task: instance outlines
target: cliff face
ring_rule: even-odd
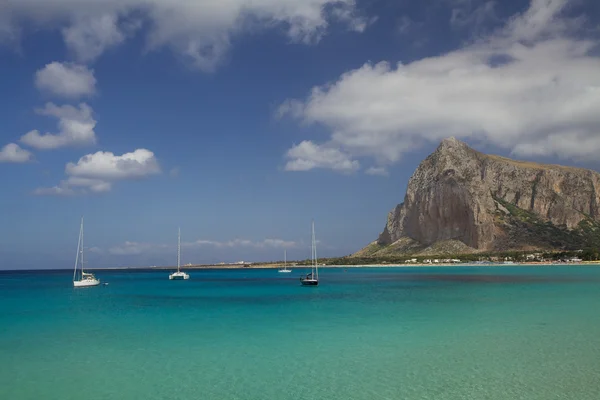
[[[593,171],[568,167],[522,162],[480,153],[455,138],[450,138],[443,141],[434,153],[423,161],[410,179],[404,201],[389,213],[387,223],[377,242],[377,250],[398,242],[409,243],[412,249],[430,247],[445,241],[457,241],[475,251],[494,250],[505,250],[530,247],[539,248],[585,246],[597,227],[600,235],[600,174]],[[565,242],[562,246],[553,235]],[[401,245],[397,250],[402,251]]]

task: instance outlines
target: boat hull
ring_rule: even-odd
[[[288,273],[292,272],[292,270],[278,270],[279,273]]]
[[[74,288],[75,287],[89,287],[96,286],[100,284],[100,281],[96,279],[88,279],[90,280],[73,281]]]
[[[301,280],[301,284],[304,286],[318,286],[318,280],[314,279],[303,279],[305,280]]]
[[[184,273],[172,273],[174,274],[169,275],[169,280],[187,280],[189,279],[189,275]]]

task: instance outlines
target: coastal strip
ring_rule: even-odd
[[[364,264],[334,265],[320,264],[319,268],[331,269],[342,268],[346,269],[351,268],[426,268],[449,267],[513,267],[536,266],[600,266],[600,260],[595,261],[584,261],[576,263],[544,262],[504,263],[475,263],[471,262],[459,263],[439,263],[433,264],[413,263],[381,264],[383,263]],[[204,264],[188,265],[181,267],[181,269],[194,270],[211,270],[234,269],[280,269],[284,267],[284,263],[249,263],[244,265],[236,264]],[[117,267],[95,268],[89,268],[89,270],[99,271],[106,270],[172,270],[178,268],[175,266],[143,266],[139,267]],[[287,264],[288,269],[304,269],[311,267],[307,264],[299,264],[293,265]]]

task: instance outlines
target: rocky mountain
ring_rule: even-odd
[[[386,225],[378,239],[354,255],[361,256],[380,256],[394,254],[437,254],[538,249],[575,249],[600,246],[600,174],[594,171],[570,167],[524,162],[478,152],[454,137],[442,141],[437,150],[421,163],[410,179],[404,201],[389,213]]]

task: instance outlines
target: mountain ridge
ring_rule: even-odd
[[[423,160],[410,178],[404,200],[389,213],[385,227],[377,240],[355,254],[355,256],[380,256],[394,254],[447,254],[538,249],[572,249],[600,245],[600,173],[582,168],[515,160],[508,158],[479,152],[452,136],[443,140],[434,152]]]

